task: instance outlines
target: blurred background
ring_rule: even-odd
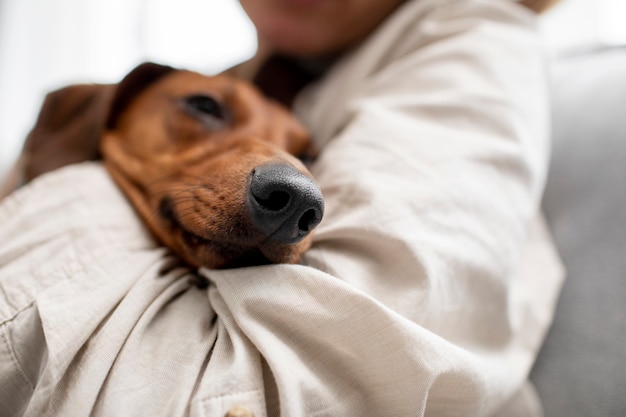
[[[549,58],[552,75],[553,142],[552,163],[542,206],[568,273],[552,327],[530,377],[542,398],[546,417],[626,417],[626,209],[626,116],[626,0],[561,0],[559,4],[540,18],[540,28]],[[207,73],[216,73],[253,55],[256,45],[254,29],[235,0],[0,0],[0,177],[19,154],[23,141],[34,121],[46,92],[76,82],[115,83],[140,62],[148,60]]]
[[[140,62],[151,61],[208,73],[216,73],[253,55],[257,44],[254,29],[236,0],[0,0],[0,176],[7,169],[20,151],[23,140],[33,124],[45,93],[71,83],[84,82],[115,83]]]
[[[251,56],[256,46],[254,30],[236,0],[107,0],[0,0],[0,176],[15,158],[23,140],[33,122],[45,92],[75,82],[116,82],[138,63],[148,60],[210,73],[215,73]],[[562,0],[560,4],[544,16],[542,26],[547,44],[553,53],[592,45],[626,43],[626,0]]]

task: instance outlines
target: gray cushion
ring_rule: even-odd
[[[626,416],[626,50],[620,48],[587,53],[562,59],[555,65],[553,110],[554,124],[553,160],[544,201],[544,208],[556,242],[568,272],[553,326],[531,375],[543,403],[546,417],[565,417]]]

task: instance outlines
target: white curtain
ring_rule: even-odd
[[[235,0],[0,0],[0,176],[18,154],[23,140],[35,118],[45,92],[63,85],[76,82],[115,82],[139,62],[149,60],[211,73],[217,72],[252,55],[256,47],[254,30]],[[554,51],[597,43],[626,43],[626,0],[561,0],[560,4],[544,16],[542,27],[548,44]]]
[[[0,176],[18,154],[23,140],[34,121],[44,94],[52,89],[71,83],[82,82],[115,82],[136,65],[147,60],[214,74],[252,55],[256,47],[255,31],[235,0],[0,0]]]
[[[558,53],[572,49],[597,45],[626,45],[626,0],[560,0],[560,2],[543,17],[541,27],[545,39],[550,49]]]

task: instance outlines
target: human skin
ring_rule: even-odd
[[[362,40],[405,0],[240,0],[241,5],[257,29],[259,44],[276,52],[294,56],[313,57],[339,53]]]

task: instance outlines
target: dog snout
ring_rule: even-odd
[[[292,244],[299,242],[313,230],[320,222],[323,216],[324,202],[321,192],[312,179],[291,166],[286,164],[273,163],[256,167],[252,172],[247,195],[249,212],[253,223],[271,240],[279,243]]]

